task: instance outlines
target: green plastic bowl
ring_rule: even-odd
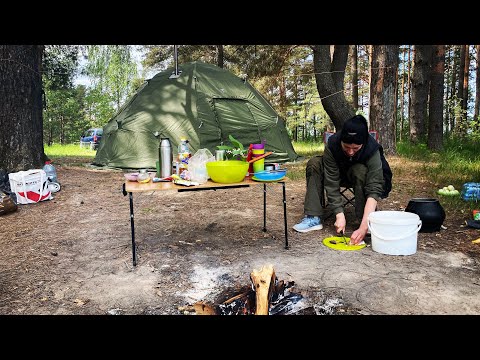
[[[247,174],[249,166],[249,163],[245,161],[235,160],[226,160],[222,161],[217,161],[207,162],[206,165],[207,171],[212,181],[219,183],[227,183],[225,184],[240,182],[244,179]]]

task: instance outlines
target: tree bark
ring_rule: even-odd
[[[332,64],[330,58],[330,49],[329,45],[315,45],[313,51],[313,57],[315,76],[317,88],[323,106],[333,123],[337,131],[341,129],[345,121],[355,115],[353,108],[347,102],[344,94],[343,89],[337,89],[331,72]]]
[[[468,127],[467,120],[468,97],[469,73],[470,56],[469,55],[469,45],[465,45],[465,60],[463,64],[464,69],[463,84],[463,88],[462,111],[462,125],[461,134],[462,136],[466,135]]]
[[[415,52],[411,86],[412,86],[410,122],[410,140],[415,144],[425,140],[426,130],[426,126],[425,125],[428,118],[427,113],[427,107],[429,87],[431,63],[433,45],[415,45]]]
[[[463,84],[465,73],[465,61],[466,57],[465,50],[465,45],[459,45],[460,49],[459,73],[458,80],[458,84],[457,97],[460,102],[460,109],[463,109],[464,95],[464,88]],[[455,128],[453,129],[455,133],[460,134],[463,122],[463,115],[462,111],[458,111],[456,114]]]
[[[331,67],[332,77],[337,91],[344,90],[344,82],[346,65],[347,65],[349,46],[347,45],[335,45],[334,49],[332,62]]]
[[[224,66],[224,56],[223,45],[217,45],[217,66],[221,68],[225,67]]]
[[[411,99],[411,74],[412,70],[411,63],[411,49],[409,44],[408,47],[408,74],[407,83],[408,95],[407,114],[407,119],[410,119]]]
[[[452,58],[450,46],[446,45],[445,48],[445,80],[446,78],[444,97],[444,124],[445,134],[447,134],[449,130],[448,125],[449,127],[449,119],[450,109],[449,100],[449,96],[451,89],[451,84],[450,79],[452,74],[451,69]]]
[[[396,85],[399,50],[399,45],[372,45],[370,101],[370,129],[378,131],[379,135],[379,140],[382,144],[386,154],[396,154],[396,95],[397,89]]]
[[[457,69],[459,61],[460,48],[455,46],[454,45],[452,50],[453,54],[452,77],[451,85],[451,89],[450,100],[453,101],[455,100],[456,91],[457,89]],[[450,121],[449,128],[451,132],[454,132],[456,120],[455,115],[455,103],[450,103]]]
[[[476,95],[475,100],[474,115],[474,119],[475,121],[479,121],[478,117],[480,112],[480,45],[476,45]],[[477,123],[477,129],[479,129],[480,127]]]
[[[357,45],[352,45],[352,99],[353,107],[354,111],[357,111],[359,107],[358,86],[359,86],[358,81],[358,52]]]
[[[465,45],[465,58],[464,67],[463,88],[463,98],[462,107],[464,111],[464,117],[466,121],[466,115],[468,104],[468,90],[469,68],[470,59],[469,52],[469,45]]]
[[[43,147],[42,91],[41,65],[43,49],[43,45],[0,45],[0,141],[0,168],[8,173],[31,169],[42,168],[45,158]]]
[[[434,48],[430,86],[429,117],[428,136],[427,145],[429,149],[436,151],[442,150],[443,144],[443,116],[444,84],[445,62],[445,45],[436,45]]]
[[[402,67],[403,67],[401,84],[401,88],[400,117],[401,115],[400,122],[400,129],[399,140],[401,141],[403,136],[404,128],[404,121],[405,117],[404,112],[405,98],[405,73],[406,55],[406,51],[407,51],[404,47],[403,52],[403,62]]]

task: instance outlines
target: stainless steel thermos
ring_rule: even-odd
[[[173,157],[172,146],[169,138],[161,138],[159,149],[160,174],[158,175],[162,178],[168,177],[172,175],[172,167]]]

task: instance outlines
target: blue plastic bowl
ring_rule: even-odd
[[[277,181],[285,177],[287,170],[285,169],[283,170],[267,170],[259,172],[254,173],[253,176],[254,180],[257,179],[261,181]]]

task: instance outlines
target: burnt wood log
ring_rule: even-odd
[[[193,306],[197,315],[216,315],[218,312],[215,305],[209,304],[202,302],[198,302],[193,305]]]

